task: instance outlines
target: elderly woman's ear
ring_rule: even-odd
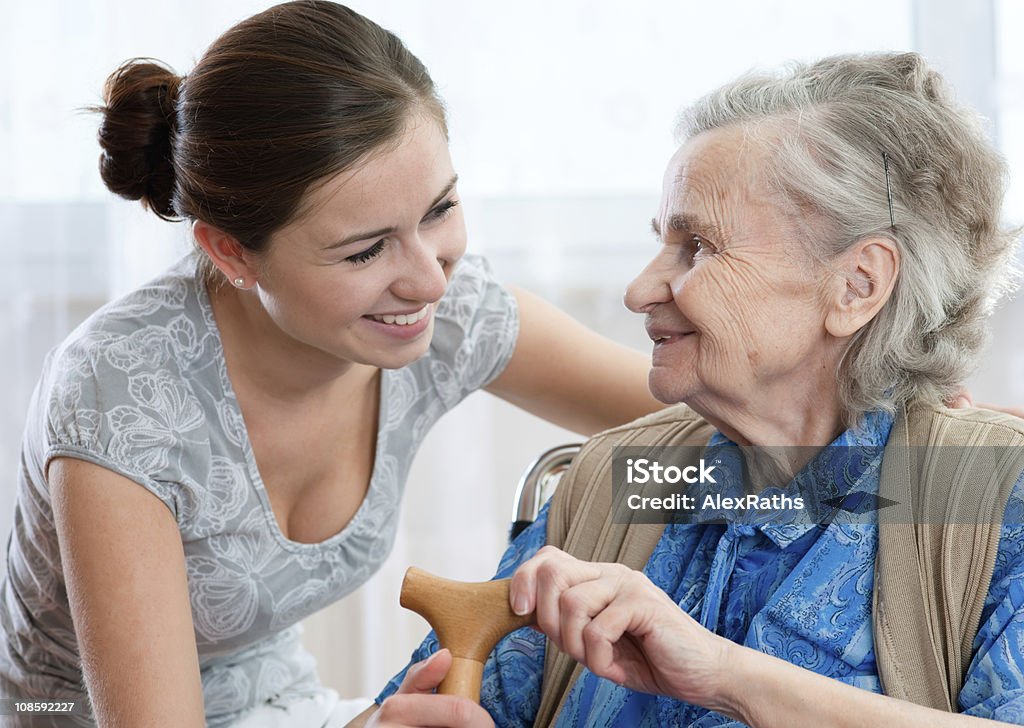
[[[836,257],[830,264],[833,275],[827,285],[828,299],[825,327],[829,334],[836,338],[845,338],[853,335],[874,318],[892,294],[900,270],[900,252],[895,242],[885,237],[873,237],[861,240]]]

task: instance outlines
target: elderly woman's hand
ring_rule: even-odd
[[[554,547],[546,546],[514,573],[509,591],[513,609],[520,615],[535,610],[538,626],[560,649],[598,675],[635,690],[668,696],[715,709],[725,708],[729,672],[726,665],[736,645],[704,628],[676,605],[642,573],[618,564],[592,563],[579,560]]]
[[[710,709],[755,728],[789,728],[795,724],[841,728],[870,725],[941,728],[1009,725],[973,717],[946,713],[843,684],[764,653],[735,644],[703,628],[642,574],[621,565],[583,562],[549,545],[515,571],[510,588],[511,607],[520,614],[535,610],[539,627],[557,646],[599,676],[645,693],[665,695]]]

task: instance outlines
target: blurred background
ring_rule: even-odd
[[[1024,0],[862,0],[856,3],[815,0],[696,1],[534,0],[500,3],[458,0],[354,0],[349,5],[398,34],[429,68],[449,107],[452,148],[473,250],[488,255],[501,279],[533,289],[593,327],[632,346],[647,349],[640,320],[622,308],[621,291],[656,249],[648,222],[656,210],[663,168],[673,150],[672,132],[678,108],[745,70],[840,52],[913,49],[923,53],[986,119],[988,132],[1009,159],[1013,183],[1005,212],[1008,222],[1024,223],[1024,47]],[[273,3],[250,0],[166,0],[151,4],[133,0],[0,0],[0,340],[5,353],[0,359],[0,532],[9,529],[19,445],[27,405],[44,355],[96,307],[153,276],[190,248],[185,225],[166,223],[105,191],[97,172],[96,118],[80,109],[99,103],[104,78],[127,57],[155,56],[185,74],[219,32]],[[427,628],[422,619],[397,607],[401,576],[407,565],[417,565],[454,579],[488,579],[503,548],[516,482],[530,460],[547,447],[580,438],[536,420],[485,394],[477,394],[441,421],[423,445],[408,485],[399,539],[386,566],[361,590],[306,622],[306,642],[319,659],[323,681],[346,696],[372,695],[400,668]],[[1024,404],[1024,307],[1019,296],[997,311],[995,336],[983,368],[968,384],[978,400]]]

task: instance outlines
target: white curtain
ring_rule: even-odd
[[[922,28],[963,30],[955,4],[885,0],[846,4],[798,0],[621,3],[616,0],[529,0],[499,5],[468,0],[356,0],[352,6],[400,35],[430,68],[450,109],[452,145],[470,231],[470,249],[487,253],[503,279],[535,289],[594,327],[632,345],[644,346],[639,322],[621,307],[621,291],[655,248],[646,226],[657,205],[662,170],[672,150],[671,130],[677,108],[747,68],[846,51],[913,48]],[[138,3],[133,0],[0,2],[0,327],[7,353],[0,361],[0,380],[6,384],[0,426],[0,524],[8,523],[24,411],[44,353],[96,306],[150,277],[188,247],[184,226],[167,224],[104,191],[96,171],[95,118],[78,110],[99,101],[103,80],[124,58],[154,56],[186,73],[207,44],[230,24],[270,4],[251,0]],[[412,563],[455,579],[487,579],[502,549],[516,480],[531,458],[544,448],[576,438],[483,395],[474,395],[432,431],[413,468],[396,549],[382,571],[362,590],[307,622],[307,642],[319,659],[323,680],[346,696],[374,694],[401,665],[426,629],[421,619],[397,607],[401,573]],[[989,57],[957,56],[952,69],[973,80],[980,72],[995,88],[994,107],[1021,130],[1021,99],[991,69],[1003,69],[1019,81],[1024,64],[999,20],[1020,16],[1020,3],[1003,0],[978,21],[972,38],[990,47]],[[1000,401],[1023,401],[1024,347],[1004,336],[999,353],[972,385],[981,396]],[[1024,137],[1006,131],[999,137],[1024,175]],[[1019,221],[1024,205],[1017,183],[1012,211]],[[1013,310],[1007,308],[999,325],[1011,327]],[[988,64],[996,39],[1008,40]]]

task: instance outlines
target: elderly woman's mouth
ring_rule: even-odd
[[[659,333],[650,333],[649,336],[655,345],[661,345],[674,343],[695,334],[695,331],[687,331],[685,332]]]
[[[651,333],[650,337],[653,343],[651,354],[651,365],[655,367],[664,366],[674,367],[678,365],[680,356],[688,360],[692,357],[688,351],[691,347],[685,344],[696,338],[696,331],[681,331],[679,332],[665,332]]]

